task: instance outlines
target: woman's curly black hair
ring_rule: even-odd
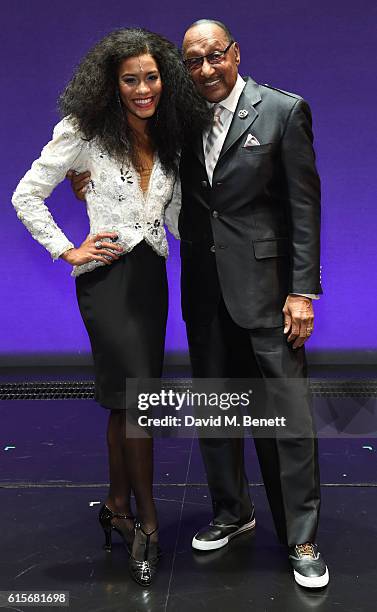
[[[127,123],[126,113],[119,97],[118,80],[118,69],[121,62],[126,58],[149,54],[155,59],[161,76],[163,87],[157,111],[149,120],[149,132],[155,149],[166,171],[177,171],[177,154],[187,136],[203,130],[208,125],[211,115],[207,105],[197,92],[187,70],[183,64],[180,52],[175,45],[162,36],[140,28],[124,28],[112,32],[95,45],[82,60],[69,83],[59,99],[59,107],[63,116],[70,115],[75,118],[85,138],[89,140],[96,138],[108,153],[117,159],[122,160],[126,154],[135,160],[135,148],[131,130]]]

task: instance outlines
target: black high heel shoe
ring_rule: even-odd
[[[130,555],[131,552],[134,534],[134,529],[130,531],[130,535],[129,539],[124,532],[115,525],[110,522],[114,518],[127,519],[134,520],[134,516],[111,511],[104,503],[99,512],[99,521],[104,531],[105,535],[105,543],[104,548],[107,552],[111,552],[112,546],[112,531],[114,530],[118,532],[123,539],[129,553]]]
[[[151,541],[151,536],[158,530],[158,526],[151,533],[146,533],[141,526],[140,522],[135,523],[135,536],[129,560],[129,570],[132,577],[137,583],[143,586],[149,586],[151,583],[157,571],[157,565],[162,553],[157,541]]]

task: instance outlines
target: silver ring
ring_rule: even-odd
[[[101,249],[102,247],[102,242],[99,240],[95,242],[94,245],[96,249]]]

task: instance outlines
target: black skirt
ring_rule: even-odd
[[[144,240],[129,252],[110,265],[100,267],[76,277],[76,291],[80,312],[90,339],[95,368],[95,378],[96,400],[104,407],[110,409],[124,409],[125,389],[126,378],[161,378],[162,374],[168,304],[168,291],[165,258],[158,255]]]

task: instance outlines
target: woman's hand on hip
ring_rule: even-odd
[[[84,264],[94,260],[108,265],[119,259],[119,256],[123,249],[120,245],[114,244],[111,240],[115,241],[118,237],[116,233],[105,232],[101,232],[95,235],[89,235],[78,248],[72,248],[64,252],[60,257],[68,263],[75,266]]]

